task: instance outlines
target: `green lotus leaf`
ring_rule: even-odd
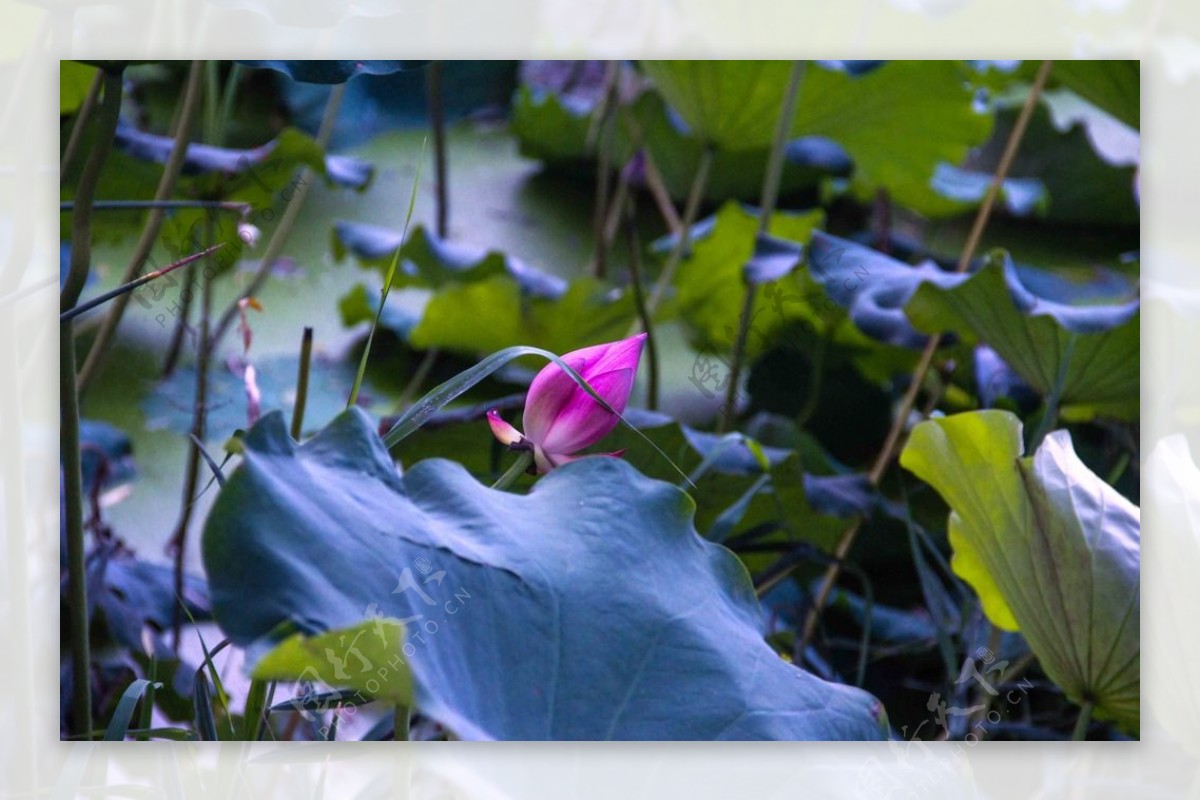
[[[1066,430],[1050,434],[1032,457],[1022,457],[1022,428],[1018,417],[1003,411],[979,411],[930,420],[915,427],[900,459],[903,466],[934,487],[951,508],[949,527],[953,569],[976,589],[989,620],[1002,629],[1021,631],[1046,672],[1074,703],[1094,703],[1097,714],[1136,734],[1140,724],[1140,510],[1095,475],[1078,459]]]

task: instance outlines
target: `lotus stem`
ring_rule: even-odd
[[[517,461],[491,485],[491,489],[504,490],[510,486],[524,473],[533,462],[533,454],[531,450],[524,450],[518,453]]]
[[[448,195],[445,117],[442,74],[443,70],[443,62],[435,60],[430,63],[427,78],[427,102],[434,143],[436,208],[436,230],[439,238],[444,239],[448,236]]]
[[[92,731],[89,627],[86,576],[86,546],[83,527],[82,488],[79,424],[79,405],[75,382],[76,358],[73,321],[69,319],[60,324],[60,446],[63,477],[69,589],[69,615],[73,686],[73,726],[77,734]],[[91,260],[91,208],[101,172],[111,147],[119,118],[123,85],[122,71],[104,72],[103,93],[97,117],[98,129],[97,138],[82,172],[77,191],[78,205],[71,229],[72,253],[69,273],[60,296],[60,312],[69,311],[75,306],[86,282]]]
[[[291,437],[298,442],[302,435],[309,383],[313,337],[313,327],[304,327],[297,380],[296,398],[291,425]]]
[[[763,183],[758,230],[758,234],[766,234],[777,202],[783,168],[785,148],[794,123],[798,98],[806,67],[806,61],[796,60],[793,64],[779,117]],[[756,294],[756,284],[747,281],[727,384],[725,402],[718,426],[718,433],[724,433],[729,430],[736,415],[736,400]]]

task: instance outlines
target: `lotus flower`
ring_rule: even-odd
[[[497,410],[488,411],[488,419],[493,433],[500,442],[516,450],[532,450],[538,472],[543,474],[560,465],[578,458],[573,454],[594,444],[613,430],[625,408],[631,391],[646,335],[644,333],[616,342],[603,344],[570,352],[562,357],[617,414],[606,410],[555,363],[549,364],[537,374],[530,386],[526,399],[523,418],[524,434],[503,420]],[[622,452],[604,455],[619,456]]]

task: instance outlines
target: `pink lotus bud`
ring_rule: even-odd
[[[523,419],[524,435],[502,420],[495,409],[488,413],[489,423],[496,438],[509,447],[532,448],[539,474],[574,459],[573,454],[596,443],[614,429],[626,407],[633,385],[646,335],[642,333],[618,342],[603,344],[570,352],[562,357],[617,414],[607,411],[554,362],[542,369],[534,379],[527,394]]]

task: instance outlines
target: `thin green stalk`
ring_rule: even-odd
[[[60,320],[72,319],[109,301],[127,294],[152,281],[162,277],[176,270],[187,266],[210,255],[222,247],[224,243],[218,243],[200,252],[186,257],[163,268],[147,274],[135,280],[117,287],[67,311],[60,314]]]
[[[636,224],[634,199],[630,196],[627,201],[627,235],[630,250],[629,265],[635,305],[642,327],[646,334],[646,342],[648,365],[647,408],[652,411],[657,409],[659,397],[659,368],[657,344],[651,315],[646,305],[641,264],[641,246]]]
[[[396,705],[394,713],[394,741],[408,741],[410,736],[410,709],[403,705]]]
[[[170,153],[154,195],[154,202],[165,202],[173,193],[185,160],[189,137],[199,103],[203,61],[194,61],[191,66],[180,107],[180,121]],[[98,372],[108,351],[120,321],[131,299],[127,296],[118,299],[105,317],[90,348],[76,383],[81,393],[85,391]],[[123,285],[135,279],[143,267],[158,237],[165,214],[165,209],[157,208],[151,211],[121,280]]]
[[[420,363],[398,397],[393,414],[399,414],[408,408],[416,394],[427,378],[441,352],[436,348],[430,348],[425,353]]]
[[[72,130],[60,161],[60,180],[65,178],[69,173],[78,152],[83,132],[86,128],[100,93],[103,82],[103,71],[97,71],[89,90],[75,116],[73,123]]]
[[[79,442],[79,415],[78,398],[74,388],[75,352],[73,322],[69,320],[60,323],[60,384],[61,408],[60,429],[66,522],[67,563],[69,578],[69,618],[73,687],[72,731],[79,733],[92,731],[89,634],[86,577],[86,547],[84,539],[82,498],[83,494]]]
[[[766,234],[776,205],[783,169],[785,148],[794,123],[798,98],[806,67],[806,61],[798,60],[793,63],[766,169],[760,203],[758,234]],[[757,288],[755,284],[747,282],[739,320],[738,333],[734,345],[727,385],[724,411],[718,425],[718,433],[724,433],[730,429],[736,412],[736,400],[740,375],[745,358],[746,344],[753,312]]]
[[[73,322],[68,320],[60,324],[60,444],[65,500],[65,524],[68,558],[70,641],[72,654],[73,694],[73,726],[76,733],[92,731],[89,633],[86,576],[86,546],[83,527],[83,501],[79,425],[79,406],[75,383],[76,359]],[[60,312],[68,311],[75,306],[86,282],[91,258],[91,208],[101,172],[112,144],[119,118],[122,89],[122,72],[105,72],[102,101],[97,115],[97,137],[82,173],[77,190],[77,209],[72,221],[72,254],[69,272],[60,295]]]
[[[802,427],[806,425],[814,413],[819,402],[824,376],[824,369],[828,351],[832,343],[840,318],[828,324],[823,335],[818,341],[817,347],[812,359],[809,381],[809,388],[807,397],[804,405],[797,416],[797,423]]]
[[[1027,453],[1032,454],[1036,452],[1044,439],[1057,423],[1060,404],[1073,353],[1077,340],[1077,336],[1069,332],[1067,342],[1054,383],[1045,401],[1042,417],[1027,447]]]
[[[239,301],[256,295],[269,277],[272,267],[281,254],[306,198],[314,177],[311,170],[306,167],[301,169],[294,194],[288,203],[264,251],[258,270],[245,290],[238,295],[225,310],[214,329],[213,340],[215,346],[219,344],[238,314]],[[318,144],[324,149],[329,143],[347,84],[341,83],[332,89],[317,137]]]
[[[191,313],[195,293],[194,288],[194,278],[195,268],[189,268],[183,282],[184,289],[180,293],[179,298],[180,302],[167,352],[164,361],[162,374],[164,378],[169,377],[174,371],[181,355]]]
[[[207,272],[201,272],[200,342],[198,346],[195,373],[195,391],[193,413],[192,441],[189,448],[182,494],[180,516],[170,542],[174,558],[174,590],[177,601],[174,611],[172,630],[174,647],[179,649],[184,614],[183,591],[187,536],[194,505],[201,458],[201,443],[205,442],[206,426],[208,366],[213,352],[211,332],[212,279]],[[215,212],[209,211],[205,235],[210,246],[215,237],[216,221]],[[211,272],[215,277],[215,264]]]
[[[291,437],[298,442],[302,435],[304,418],[306,407],[310,372],[313,336],[313,327],[305,327],[303,333],[296,392],[296,398],[291,425]]]
[[[93,211],[122,211],[146,209],[161,209],[165,210],[186,209],[215,209],[245,215],[251,211],[251,204],[234,201],[195,200],[105,200],[93,202]],[[62,201],[60,205],[60,211],[73,211],[75,207],[74,201]]]
[[[204,73],[206,87],[204,99],[204,140],[210,144],[217,146],[221,145],[218,126],[220,88],[219,81],[219,63],[214,60],[206,61]]]
[[[445,239],[448,235],[448,198],[446,142],[444,103],[442,80],[443,62],[434,60],[430,63],[428,71],[427,92],[428,110],[434,142],[436,209],[436,230],[439,238]]]
[[[592,263],[593,275],[599,279],[606,276],[609,244],[606,235],[613,156],[617,123],[614,109],[618,101],[616,90],[619,62],[613,61],[608,64],[605,87],[605,100],[599,112],[598,156],[593,216],[593,229],[595,241],[595,255]]]
[[[227,76],[217,115],[217,124],[216,129],[219,133],[222,141],[214,143],[223,145],[228,138],[229,122],[233,115],[233,111],[242,73],[242,67],[240,63],[234,61]]]
[[[708,145],[702,151],[685,206],[684,213],[674,247],[669,255],[648,302],[648,309],[651,314],[656,310],[673,278],[675,272],[680,262],[690,249],[691,230],[696,220],[700,206],[707,188],[709,175],[714,155],[714,149]]]
[[[86,282],[91,258],[91,212],[100,175],[111,148],[119,118],[124,76],[120,71],[105,72],[103,96],[97,114],[97,137],[83,170],[77,187],[75,212],[72,217],[71,236],[72,249],[69,272],[60,295],[60,312],[69,310],[76,304]]]
[[[1094,702],[1090,700],[1086,700],[1081,706],[1080,713],[1073,731],[1072,738],[1073,741],[1086,741],[1091,721],[1094,708]]]
[[[501,490],[505,490],[515,482],[528,468],[533,461],[533,455],[532,451],[525,450],[518,453],[517,461],[491,485],[491,489]]]

